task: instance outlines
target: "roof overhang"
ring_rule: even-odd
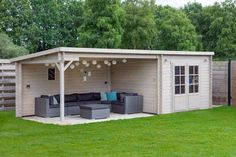
[[[48,50],[35,53],[10,59],[11,62],[16,62],[39,57],[61,52],[66,53],[71,53],[90,54],[105,54],[109,55],[113,54],[128,55],[143,55],[145,59],[145,55],[179,55],[198,56],[210,56],[214,55],[214,52],[210,52],[190,51],[173,51],[153,50],[148,50],[120,49],[112,49],[92,48],[85,48],[65,47],[57,47],[59,48],[50,49]]]

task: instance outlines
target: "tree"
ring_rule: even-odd
[[[152,42],[156,31],[154,18],[153,11],[154,4],[155,4],[153,0],[126,0],[123,2],[123,6],[126,13],[125,19],[124,32],[122,40],[122,48],[137,49],[151,49],[152,47]]]
[[[195,28],[192,24],[191,22],[183,12],[169,7],[165,7],[157,6],[155,10],[155,17],[157,29],[158,31],[155,39],[154,46],[155,49],[168,50],[196,50],[200,49],[201,45],[200,38],[197,34]]]
[[[4,59],[8,58],[17,57],[23,55],[28,54],[28,50],[27,50],[24,48],[13,44],[13,43],[9,37],[5,34],[4,33],[0,33],[0,58],[4,58]]]
[[[83,4],[82,0],[23,0],[2,0],[0,4],[1,15],[0,18],[0,30],[7,33],[13,40],[15,44],[23,46],[27,48],[31,53],[48,49],[60,46],[74,46],[78,44],[77,29],[81,24],[81,18],[83,10]]]
[[[0,7],[0,31],[5,33],[12,38],[13,43],[17,44],[18,45],[27,46],[26,43],[27,37],[24,33],[27,31],[30,20],[31,12],[30,5],[28,0],[1,0]]]
[[[197,33],[201,34],[203,27],[202,29],[203,17],[203,8],[201,4],[202,3],[193,2],[195,3],[188,3],[188,4],[184,6],[183,10],[187,16],[191,21],[192,23],[196,28]]]
[[[121,4],[120,0],[86,0],[85,3],[83,18],[83,22],[82,26],[78,29],[79,35],[79,42],[80,42],[79,46],[86,47],[108,48],[116,48],[120,47],[121,39],[123,33],[123,29],[122,25],[124,22],[124,12],[121,6]]]

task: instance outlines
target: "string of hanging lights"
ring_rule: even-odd
[[[87,76],[90,77],[92,76],[92,72],[84,69],[88,68],[87,69],[91,66],[89,65],[97,66],[96,67],[97,69],[101,69],[102,67],[102,65],[96,60],[92,60],[90,65],[90,63],[89,62],[89,61],[84,60],[83,59],[81,63],[78,61],[77,61],[73,63],[72,62],[70,66],[69,66],[72,70],[76,68],[74,67],[79,67],[80,69],[80,71],[83,75],[83,81],[87,81]],[[113,65],[115,65],[119,62],[116,60],[104,60],[103,63],[109,67]],[[50,67],[54,67],[57,65],[54,63],[45,63],[46,68],[47,67],[52,66]],[[121,62],[123,63],[127,63],[127,59],[122,59]],[[84,67],[82,67],[83,64]],[[82,65],[80,64],[82,63]]]

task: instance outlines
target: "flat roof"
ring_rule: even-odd
[[[81,53],[100,54],[121,54],[140,55],[181,55],[204,56],[202,55],[210,56],[214,55],[214,52],[195,51],[178,51],[160,50],[146,50],[128,49],[116,49],[92,48],[85,48],[67,47],[59,47],[57,48],[51,49],[35,53],[18,57],[10,59],[11,62],[17,62],[23,60],[25,60],[42,56],[60,52],[71,53]]]

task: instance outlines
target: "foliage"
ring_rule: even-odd
[[[216,3],[212,6],[210,6],[202,8],[199,4],[195,3],[189,4],[184,9],[189,18],[193,21],[191,22],[196,25],[197,30],[198,34],[202,36],[202,38],[203,50],[208,51],[215,51],[216,53],[216,57],[219,58],[235,58],[236,56],[236,18],[235,20],[236,14],[236,1],[234,0],[226,0],[226,1],[220,4]]]
[[[194,27],[191,22],[182,11],[177,10],[169,7],[162,7],[160,6],[155,8],[155,15],[156,25],[158,32],[155,39],[154,46],[155,49],[168,50],[189,50],[193,51],[195,50],[199,50],[201,46],[201,43],[199,39],[200,38],[197,34]]]
[[[0,20],[0,29],[5,32],[11,37],[13,38],[13,42],[17,44],[25,47],[31,52],[35,52],[52,48],[60,46],[72,46],[77,44],[77,37],[76,33],[77,29],[80,25],[81,18],[82,12],[82,2],[79,0],[21,0],[2,0],[0,6],[1,13]]]
[[[122,40],[122,48],[135,49],[151,49],[152,45],[152,41],[154,37],[156,31],[154,18],[153,13],[154,1],[152,0],[126,0],[123,2],[123,6],[126,13],[125,17],[124,34]]]
[[[121,4],[120,0],[86,0],[84,9],[83,22],[82,26],[78,29],[79,33],[79,42],[80,40],[79,46],[86,47],[110,48],[116,48],[120,47],[121,39],[123,33],[123,29],[122,25],[124,22],[124,12],[121,6]]]
[[[131,119],[127,120],[120,120],[81,125],[67,126],[48,125],[16,118],[14,112],[0,112],[0,141],[1,145],[0,150],[2,157],[46,157],[87,156],[105,157],[103,156],[115,157],[120,156],[124,157],[141,156],[171,157],[176,156],[186,157],[193,156],[212,156],[216,157],[229,156],[234,156],[236,152],[235,146],[236,142],[235,138],[236,134],[236,112],[235,108],[227,107],[220,107],[211,109],[165,115],[161,115],[144,118]]]
[[[28,51],[24,48],[13,44],[13,43],[9,37],[5,34],[4,33],[0,33],[0,57],[1,59],[5,59],[19,56],[23,55],[28,54]]]

